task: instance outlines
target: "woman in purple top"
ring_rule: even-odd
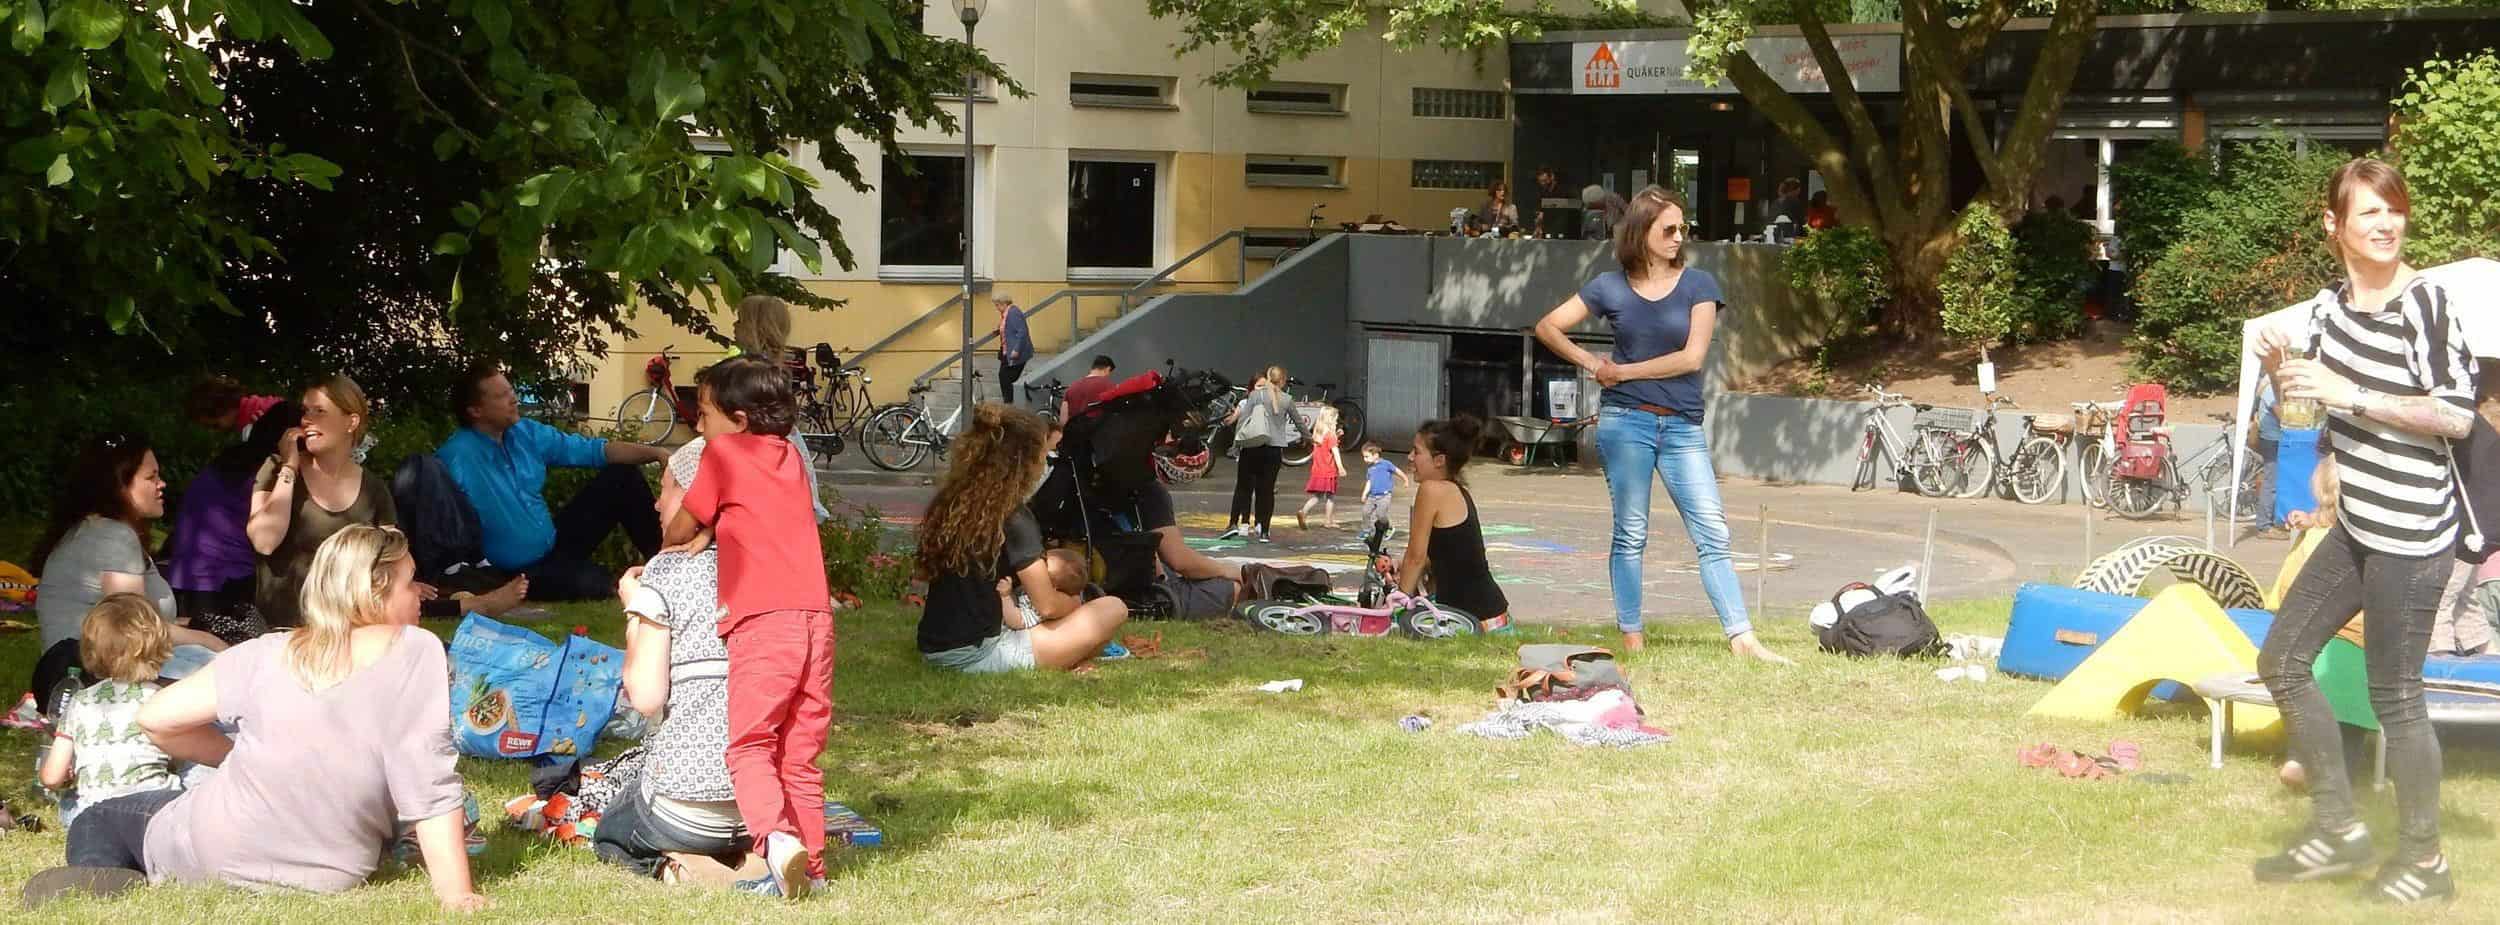
[[[1652,472],[1664,483],[1698,552],[1702,583],[1734,655],[1787,664],[1754,636],[1732,560],[1731,541],[1703,427],[1705,362],[1723,296],[1713,276],[1687,265],[1682,249],[1688,232],[1683,204],[1671,193],[1652,185],[1635,195],[1614,235],[1620,271],[1602,274],[1536,324],[1536,335],[1547,347],[1587,371],[1603,386],[1597,441],[1611,493],[1613,526],[1609,563],[1617,621],[1627,651],[1644,647],[1642,560],[1647,539]],[[1598,357],[1571,340],[1567,332],[1596,316],[1611,326],[1615,345],[1610,358]]]
[[[255,604],[254,568],[258,554],[245,531],[255,474],[264,461],[276,453],[280,436],[300,424],[302,408],[293,401],[281,401],[260,415],[269,426],[257,426],[245,440],[219,453],[186,487],[166,552],[166,573],[183,620],[232,644],[260,635],[268,629]]]

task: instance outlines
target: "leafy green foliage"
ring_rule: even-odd
[[[889,536],[882,514],[874,507],[846,508],[837,497],[826,502],[832,516],[820,526],[820,542],[826,560],[828,587],[837,594],[847,592],[869,602],[898,600],[906,592],[915,568],[909,550],[888,552],[886,541]]]
[[[922,5],[914,0],[638,0],[592,3],[221,0],[215,4],[0,1],[0,28],[17,54],[0,61],[1,239],[17,249],[0,273],[0,303],[28,306],[31,323],[0,331],[0,349],[127,364],[131,346],[96,337],[106,329],[150,332],[179,366],[280,383],[343,367],[386,398],[437,400],[448,371],[465,359],[502,360],[527,379],[575,355],[600,352],[642,307],[702,334],[712,330],[702,307],[762,289],[819,309],[834,304],[771,272],[781,249],[810,267],[854,264],[836,221],[812,196],[824,171],[864,191],[860,166],[841,138],[869,138],[887,147],[902,123],[952,127],[949,99],[976,70],[1022,92],[972,48],[921,31]]]
[[[2012,229],[2015,306],[2009,334],[2018,342],[2038,342],[2070,338],[2079,332],[2082,316],[2082,294],[2099,270],[2091,259],[2092,227],[2065,214],[2046,212],[2027,213]]]
[[[1980,202],[1964,209],[1956,224],[1957,244],[1946,262],[1942,278],[1938,281],[1943,329],[1948,335],[1984,346],[2002,342],[2012,330],[2020,302],[2014,238],[1994,209]]]
[[[2279,137],[2226,150],[2223,169],[2200,206],[2182,215],[2179,238],[2159,260],[2140,270],[2132,292],[2139,311],[2131,342],[2131,375],[2192,394],[2233,387],[2237,382],[2241,322],[2312,296],[2341,272],[2323,242],[2320,220],[2326,179],[2346,158],[2326,148],[2303,154]]]
[[[1879,301],[1891,291],[1888,256],[1881,240],[1870,229],[1854,226],[1841,226],[1813,232],[1781,254],[1790,286],[1810,292],[1841,307],[1843,322],[1853,324],[1871,317]]]
[[[2217,180],[2210,158],[2170,140],[2157,141],[2110,166],[2115,223],[2125,230],[2121,244],[2128,259],[2139,268],[2159,262],[2181,236],[2187,214],[2203,205]]]
[[[2408,71],[2406,86],[2394,101],[2399,129],[2391,141],[2391,152],[2404,169],[2411,200],[2407,254],[2419,266],[2433,266],[2464,258],[2500,254],[2500,134],[2491,130],[2492,115],[2500,110],[2500,58],[2487,50],[2455,60],[2434,59]]]

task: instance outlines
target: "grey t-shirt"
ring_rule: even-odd
[[[103,596],[102,573],[110,571],[143,576],[144,595],[154,603],[160,614],[170,620],[176,613],[172,590],[165,577],[146,553],[136,532],[125,523],[91,515],[66,533],[41,565],[37,596],[37,612],[42,646],[47,649],[63,640],[79,638],[84,616]]]
[[[263,636],[232,647],[214,662],[218,720],[235,728],[234,747],[219,771],[162,809],[149,821],[144,844],[146,870],[152,882],[218,883],[335,892],[359,886],[377,868],[384,845],[405,825],[460,810],[464,797],[451,738],[447,657],[441,640],[416,627],[404,627],[383,655],[331,687],[310,692],[285,663],[288,633]]]

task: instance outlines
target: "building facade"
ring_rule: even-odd
[[[1218,246],[1148,291],[1228,290],[1306,237],[1315,204],[1323,233],[1374,215],[1419,228],[1446,227],[1452,208],[1475,207],[1511,159],[1511,113],[1503,49],[1472,55],[1425,48],[1400,52],[1380,39],[1381,22],[1322,55],[1284,67],[1273,84],[1250,90],[1215,87],[1206,78],[1229,60],[1212,51],[1175,57],[1179,28],[1148,16],[1142,3],[1105,0],[992,4],[974,38],[1029,96],[984,86],[973,97],[974,265],[978,288],[994,287],[1030,307],[1065,289],[1114,292],[1137,284],[1230,231],[1247,231],[1247,261],[1240,241]],[[928,127],[902,133],[903,160],[884,158],[866,139],[847,139],[872,189],[861,193],[831,178],[814,194],[837,218],[858,265],[811,274],[790,259],[781,268],[816,292],[848,302],[840,309],[800,314],[793,343],[829,343],[846,356],[892,337],[867,360],[879,400],[900,400],[903,385],[951,355],[961,339],[959,308],[918,320],[956,295],[961,287],[964,138]],[[644,314],[591,375],[588,411],[606,415],[634,388],[643,365],[658,348],[672,344],[699,364],[718,351],[651,314]],[[1062,300],[1033,322],[1041,351],[1070,342],[1070,302]],[[923,26],[933,34],[962,38],[962,27],[948,6],[930,6]],[[1115,298],[1077,300],[1087,329],[1115,312]],[[991,331],[996,317],[979,298],[974,335]],[[803,147],[795,159],[812,165],[814,153]]]

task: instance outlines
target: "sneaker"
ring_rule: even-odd
[[[771,876],[780,895],[793,900],[805,898],[810,884],[811,858],[801,842],[794,836],[786,832],[773,832],[767,838],[766,855]]]
[[[768,875],[748,880],[737,881],[733,886],[734,891],[745,894],[776,898],[780,898],[784,895],[772,876]]]
[[[1222,540],[1232,540],[1244,538],[1247,534],[1245,530],[1239,527],[1229,527],[1216,538]]]
[[[2423,867],[2408,860],[2392,860],[2385,865],[2363,892],[2362,898],[2368,901],[2384,903],[2407,904],[2434,899],[2453,901],[2456,895],[2455,884],[2448,864],[2443,855],[2432,867]]]
[[[1259,543],[1273,543],[1268,531],[1263,529],[1259,531],[1256,538]]]
[[[1098,660],[1104,661],[1125,659],[1131,657],[1131,652],[1119,642],[1108,642],[1098,656]]]
[[[2252,868],[2258,882],[2296,882],[2342,876],[2353,872],[2374,855],[2365,826],[2355,826],[2350,832],[2337,836],[2312,830],[2304,839],[2277,855],[2258,860]]]

